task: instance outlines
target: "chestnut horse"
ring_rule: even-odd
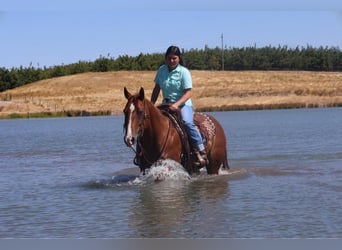
[[[139,157],[139,161],[135,163],[139,166],[141,171],[144,173],[146,169],[159,160],[170,159],[182,164],[189,174],[199,173],[199,169],[193,164],[195,155],[189,149],[189,154],[184,153],[184,145],[189,145],[187,136],[182,137],[171,119],[152,103],[145,98],[144,89],[141,87],[139,93],[132,95],[125,86],[124,95],[128,101],[124,109],[124,141],[127,146],[132,148]],[[196,113],[194,117],[195,124],[198,126],[205,141],[206,150],[209,163],[206,168],[208,174],[217,174],[221,166],[226,169],[229,169],[227,157],[226,144],[226,139],[223,128],[215,118],[207,114]],[[134,149],[134,144],[137,144],[137,150]],[[186,142],[184,144],[184,138],[186,138]]]

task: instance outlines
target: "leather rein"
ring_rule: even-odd
[[[143,101],[144,105],[144,111],[143,109],[144,114],[143,118],[139,125],[139,129],[141,132],[137,139],[137,145],[138,143],[141,151],[140,153],[140,157],[143,157],[149,164],[153,164],[155,162],[160,159],[164,152],[166,147],[167,142],[169,138],[171,129],[171,122],[169,118],[169,123],[167,135],[162,148],[159,155],[156,159],[155,161],[151,160],[152,157],[150,155],[144,147],[141,142],[141,139],[143,136],[144,131],[145,127],[145,121],[149,119],[150,119],[151,116],[150,115],[146,113],[146,102],[145,100]],[[130,147],[137,156],[138,154],[138,152],[134,148],[132,144]]]

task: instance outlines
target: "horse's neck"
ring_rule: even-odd
[[[150,139],[154,138],[157,139],[165,136],[163,132],[167,131],[169,126],[168,123],[169,123],[169,119],[165,116],[163,115],[161,111],[150,102],[145,103],[147,104],[148,114],[146,114],[148,117],[149,122],[149,126],[145,127],[145,131],[144,133],[149,137],[146,139]]]

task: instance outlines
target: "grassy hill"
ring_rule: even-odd
[[[342,106],[342,72],[317,72],[295,71],[199,71],[193,70],[192,73],[194,89],[192,98],[196,109],[204,111],[217,110],[233,110],[281,108]],[[154,71],[117,71],[101,73],[86,73],[55,78],[40,81],[0,93],[0,118],[36,116],[107,114],[121,114],[126,101],[123,95],[123,89],[125,85],[131,92],[137,92],[141,86],[145,88],[145,92],[149,99],[153,87]]]

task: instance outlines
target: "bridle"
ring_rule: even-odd
[[[150,119],[151,115],[146,113],[146,101],[144,98],[143,103],[143,110],[138,110],[138,112],[143,112],[143,117],[139,123],[138,126],[138,130],[139,132],[137,136],[137,145],[138,145],[140,149],[140,153],[139,154],[135,148],[134,148],[133,144],[129,145],[129,146],[136,155],[140,154],[140,157],[143,157],[146,161],[147,163],[152,164],[156,161],[160,159],[164,152],[167,144],[167,142],[169,139],[171,128],[171,123],[170,119],[168,119],[169,121],[168,126],[168,130],[167,135],[162,148],[159,155],[158,156],[155,161],[151,160],[152,158],[148,152],[146,150],[141,141],[142,138],[144,133],[145,125],[145,121]],[[125,121],[125,126],[124,128],[127,132],[127,125]],[[133,101],[130,102],[133,103]]]

